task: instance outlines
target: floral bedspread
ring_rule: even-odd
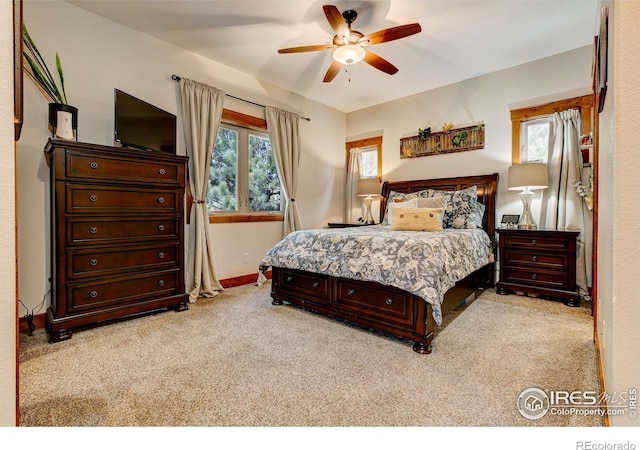
[[[306,230],[291,233],[267,252],[260,264],[259,283],[265,282],[264,272],[270,267],[278,267],[296,269],[338,277],[375,282],[396,287],[417,295],[432,305],[434,320],[439,326],[442,322],[441,305],[445,292],[457,282],[476,270],[494,261],[490,238],[483,229],[446,229],[441,232],[392,231],[389,226],[374,225],[362,227]]]

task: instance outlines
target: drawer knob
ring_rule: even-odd
[[[163,252],[159,252],[158,256],[160,260],[161,259],[164,259],[165,257],[165,253]]]
[[[158,172],[160,175],[164,175],[166,172],[167,171],[163,168],[162,168],[158,170]]]
[[[89,230],[91,234],[96,234],[98,230],[97,227],[94,226],[89,228],[91,229]]]
[[[93,266],[97,266],[98,262],[97,259],[91,259],[90,261],[90,265]]]
[[[159,286],[161,287],[165,286],[165,281],[163,280],[159,280],[158,283]]]
[[[94,290],[95,291],[91,291],[89,295],[90,295],[91,298],[96,298],[98,296],[98,292]]]
[[[97,200],[97,196],[95,195],[91,195],[89,198],[91,202],[96,202]]]
[[[162,224],[161,223],[158,227],[159,232],[160,231],[164,231],[165,230],[165,226]]]
[[[313,282],[312,286],[314,289],[318,288],[319,284],[318,282]]]
[[[537,241],[534,239],[531,240],[531,245],[537,245]]]
[[[535,262],[536,262],[538,258],[537,257],[535,254],[532,258],[532,261]]]
[[[348,291],[347,292],[349,296],[353,296],[355,293],[355,289],[348,289]]]
[[[286,282],[290,283],[291,282],[293,281],[293,277],[291,276],[287,276],[286,278]]]
[[[163,197],[159,197],[158,200],[158,202],[162,204],[163,203],[165,202],[165,198]]]
[[[394,301],[394,299],[390,297],[388,297],[385,301],[387,305],[392,305]]]
[[[538,276],[538,275],[534,273],[534,274],[531,275],[531,277],[533,280],[537,280]]]
[[[90,164],[90,168],[93,169],[97,169],[98,167],[98,163],[96,162],[91,162]]]

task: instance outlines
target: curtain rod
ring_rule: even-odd
[[[265,108],[266,106],[255,102],[238,97],[225,93],[225,96],[257,106]],[[174,74],[171,78],[173,80],[177,82],[181,80],[181,77]],[[307,121],[310,121],[311,119],[307,117],[299,116],[303,119]]]

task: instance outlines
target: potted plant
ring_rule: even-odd
[[[26,25],[23,24],[23,32],[24,48],[23,53],[25,61],[24,70],[27,74],[34,82],[40,91],[49,101],[49,114],[48,119],[52,132],[52,136],[64,139],[71,140],[75,138],[75,133],[77,129],[77,119],[78,111],[75,107],[68,105],[64,85],[64,79],[62,67],[59,55],[56,52],[56,67],[60,82],[60,88],[48,68],[45,62],[28,32]]]

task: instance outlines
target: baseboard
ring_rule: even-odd
[[[594,340],[596,351],[599,384],[600,392],[602,393],[606,392],[604,380],[604,374],[598,334],[597,328],[594,333]],[[608,412],[606,397],[602,395],[601,400],[601,405],[604,410],[603,421],[603,426],[608,427],[610,426],[607,412]]]
[[[258,273],[256,273],[220,280],[220,284],[225,288],[229,288],[249,284],[256,283],[258,278]],[[45,318],[46,314],[33,315],[33,324],[36,329],[44,329]],[[18,324],[20,333],[30,333],[29,324],[26,317],[20,317]],[[265,274],[270,280],[271,276],[271,271],[269,271]]]

